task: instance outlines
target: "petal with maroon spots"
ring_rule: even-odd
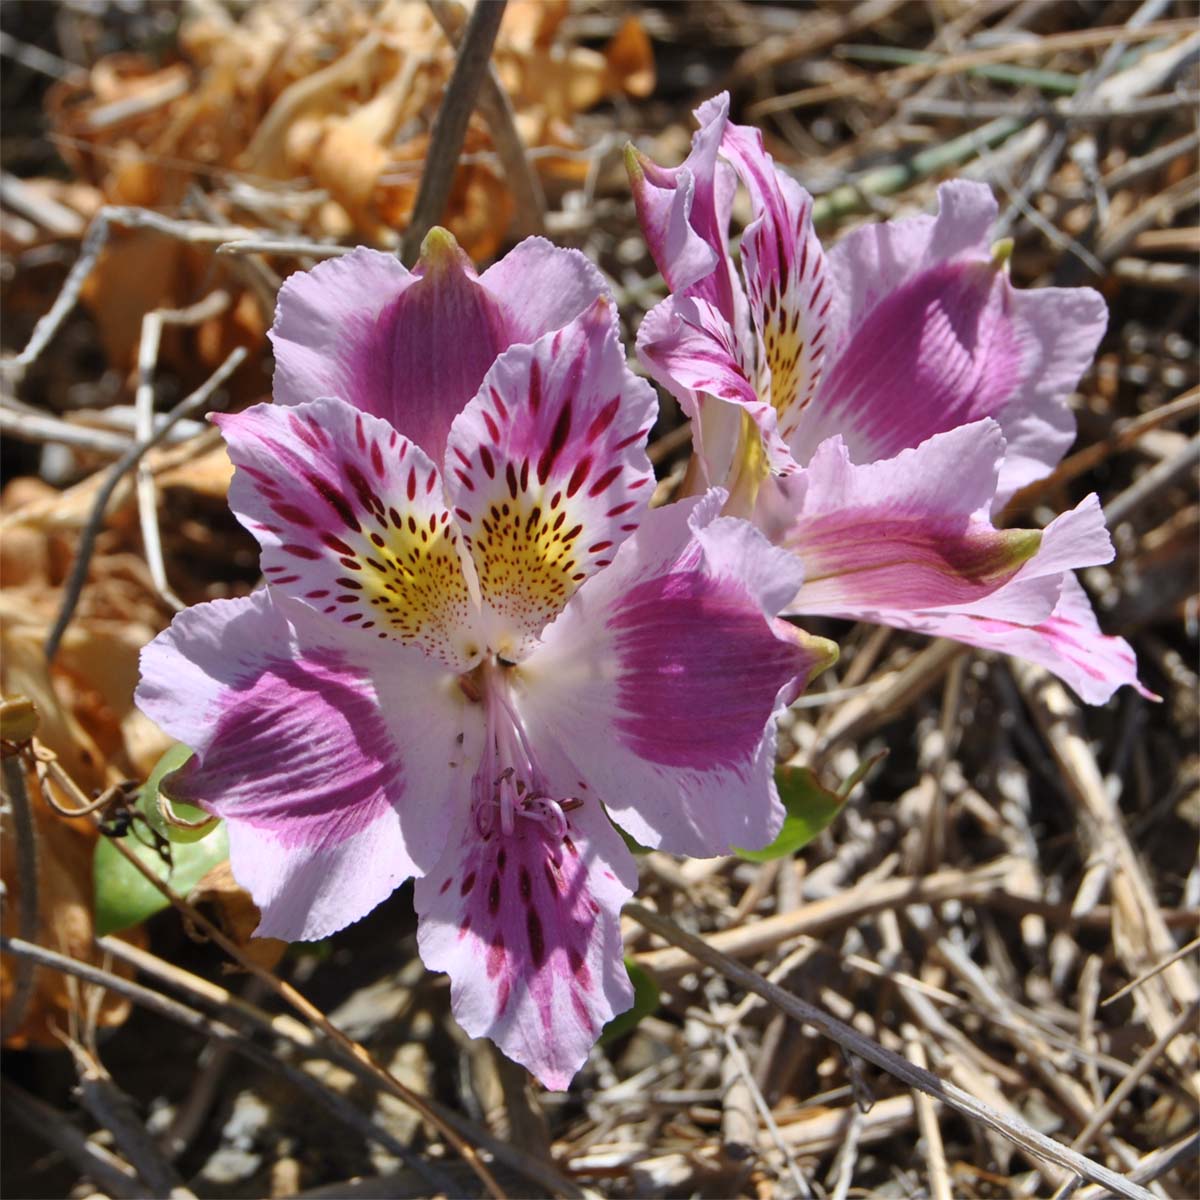
[[[569,813],[567,832],[561,839],[539,820],[517,815],[510,835],[497,827],[484,839],[473,815],[454,810],[446,851],[435,869],[417,883],[414,902],[419,915],[418,947],[427,967],[450,974],[454,1016],[470,1036],[488,1036],[512,1059],[527,1067],[549,1089],[564,1090],[584,1062],[605,1023],[632,1003],[633,993],[623,961],[619,912],[636,887],[637,873],[632,856],[595,802],[585,802]]]
[[[734,332],[714,306],[705,301],[686,296],[669,297],[648,313],[638,332],[638,351],[650,374],[678,399],[682,408],[694,421],[701,411],[699,396],[707,396],[736,406],[752,420],[761,435],[772,470],[783,475],[796,469],[789,447],[778,432],[778,414],[754,383],[755,372],[738,348]],[[727,456],[718,445],[710,446],[712,431],[710,422],[702,422],[703,428],[694,427],[693,433],[703,438],[697,447],[712,478],[724,479],[717,469]]]
[[[694,856],[726,853],[731,846],[760,847],[777,833],[783,815],[774,784],[775,718],[815,674],[834,660],[837,647],[774,618],[799,587],[803,571],[794,556],[771,546],[748,522],[716,517],[725,494],[714,490],[699,502],[682,502],[651,511],[608,570],[587,583],[545,633],[542,645],[512,672],[513,693],[552,788],[602,802],[617,822],[644,844]]]
[[[393,644],[377,649],[292,601],[274,599],[268,588],[244,599],[215,601],[186,610],[142,652],[137,704],[162,729],[194,750],[196,755],[167,785],[173,796],[200,805],[228,822],[232,871],[263,913],[257,935],[296,940],[319,939],[364,916],[407,878],[432,869],[445,844],[444,810],[457,802],[466,807],[482,734],[478,706],[469,704],[451,674],[418,652]]]
[[[763,147],[760,131],[730,124],[725,131],[722,148],[750,189],[755,217],[742,238],[741,247],[751,311],[759,348],[759,395],[769,399],[777,416],[779,437],[788,442],[815,395],[834,341],[839,311],[825,255],[813,229],[811,196],[793,180],[778,170]]]
[[[409,642],[461,669],[471,665],[480,652],[474,607],[458,550],[459,533],[445,506],[439,472],[423,451],[381,419],[364,413],[339,400],[328,398],[294,406],[258,405],[239,414],[216,416],[237,470],[230,489],[230,504],[238,518],[260,541],[264,574],[272,587],[300,600],[332,620],[376,639]]]
[[[644,447],[657,408],[652,387],[629,372],[615,331],[611,307],[603,300],[562,330],[504,353],[489,373],[478,395],[454,424],[446,457],[447,493],[478,575],[488,643],[493,651],[510,660],[523,655],[530,641],[563,606],[582,581],[607,564],[637,524],[652,492],[654,477]]]
[[[1049,473],[1073,440],[1075,424],[1066,400],[1091,361],[1108,319],[1101,295],[1088,288],[1014,289],[987,241],[997,211],[994,197],[985,185],[960,181],[940,186],[938,215],[861,227],[832,249],[829,260],[837,292],[845,299],[847,321],[817,395],[790,442],[798,461],[805,462],[825,438],[842,433],[856,461],[889,457],[940,432],[989,416],[1001,425],[1007,444],[992,512],[998,512],[1017,489]]]

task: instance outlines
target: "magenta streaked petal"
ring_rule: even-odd
[[[392,255],[361,249],[290,277],[281,291],[272,336],[276,359],[275,400],[289,405],[333,395],[386,421],[440,462],[452,421],[472,397],[498,354],[512,344],[530,341],[562,326],[608,292],[602,276],[578,251],[555,248],[543,239],[528,239],[480,277],[449,233],[437,227],[427,237],[414,272],[408,272]]]
[[[924,215],[863,225],[843,236],[829,252],[829,266],[838,295],[844,298],[845,324],[839,340],[831,350],[838,353],[882,300],[920,273],[944,263],[966,257],[985,259],[990,256],[989,233],[999,214],[994,195],[988,186],[970,181],[950,181],[938,188],[938,216]]]
[[[834,660],[836,648],[773,618],[803,577],[796,559],[771,545],[748,523],[715,517],[725,496],[715,491],[699,502],[683,502],[652,511],[609,569],[582,588],[513,677],[520,707],[556,787],[600,800],[616,821],[642,843],[700,856],[726,852],[731,845],[762,846],[776,833],[783,815],[773,785],[776,716],[813,674]]]
[[[1002,412],[1019,388],[1025,363],[1024,335],[1007,312],[1007,283],[1000,268],[987,262],[958,260],[926,269],[880,301],[831,365],[820,392],[792,441],[797,460],[805,462],[824,439],[841,432],[857,461],[889,458],[937,434]]]
[[[393,255],[360,247],[348,254],[326,260],[309,271],[298,271],[286,279],[278,295],[275,319],[270,334],[275,358],[274,397],[279,404],[296,404],[326,396],[338,396],[366,412],[387,416],[391,387],[376,391],[373,376],[358,369],[361,346],[377,337],[377,326],[383,316],[416,279]]]
[[[476,612],[459,556],[459,532],[445,505],[439,472],[423,451],[384,422],[331,397],[291,407],[262,404],[235,415],[215,416],[237,470],[230,491],[230,507],[261,544],[263,571],[269,584],[347,628],[371,638],[411,643],[457,667],[471,666],[479,652]]]
[[[485,288],[450,234],[436,228],[427,238],[414,273],[407,272],[390,254],[361,249],[291,277],[281,291],[272,336],[277,364],[274,394],[277,402],[292,404],[333,396],[388,422],[437,461],[441,459],[451,422],[475,392],[496,355],[510,343],[502,301]]]
[[[703,411],[701,395],[739,407],[751,418],[761,434],[771,470],[784,475],[796,469],[790,450],[778,431],[778,415],[769,400],[762,398],[752,378],[754,373],[739,349],[733,329],[712,304],[686,295],[665,299],[645,317],[638,334],[638,351],[650,374],[676,396],[685,412],[694,419]],[[726,457],[714,445],[715,456],[709,457],[710,423],[699,421],[693,435],[704,440],[700,447],[706,467],[714,479],[723,479],[717,464]]]
[[[1004,444],[998,425],[983,420],[937,436],[888,460],[855,466],[842,439],[831,439],[820,447],[807,468],[786,485],[788,522],[773,512],[766,523],[783,529],[776,540],[801,558],[806,577],[788,612],[839,614],[877,609],[906,610],[969,604],[991,595],[1011,580],[1037,552],[1043,535],[1037,531],[994,529],[987,515]]]
[[[509,835],[497,828],[484,839],[472,818],[453,814],[447,849],[437,867],[416,884],[415,903],[419,915],[418,946],[428,968],[449,973],[454,1016],[470,1036],[488,1036],[512,1059],[527,1067],[548,1088],[564,1091],[585,1060],[605,1023],[632,1004],[633,993],[623,961],[619,913],[637,885],[634,860],[594,799],[570,811],[564,838],[539,821],[518,815]]]
[[[996,202],[986,185],[960,182],[941,185],[938,216],[866,226],[853,232],[832,250],[829,261],[835,287],[845,306],[845,324],[818,392],[790,442],[798,461],[805,462],[828,436],[843,435],[856,461],[886,458],[956,426],[990,416],[1000,424],[1008,444],[992,511],[997,512],[1018,488],[1046,474],[1059,460],[1074,436],[1074,421],[1066,399],[1091,360],[1106,323],[1106,308],[1099,294],[1086,288],[1015,291],[989,244],[988,232],[996,213]]]
[[[810,195],[779,169],[764,148],[759,130],[729,124],[721,148],[749,188],[755,218],[742,237],[741,249],[753,322],[759,342],[760,395],[768,396],[778,417],[779,437],[789,442],[814,396],[837,337],[836,326],[840,313],[825,255],[812,226]]]
[[[728,250],[728,225],[737,181],[729,167],[717,158],[728,122],[729,96],[724,93],[702,104],[694,113],[699,126],[693,137],[691,152],[681,167],[663,168],[631,148],[626,157],[636,209],[648,248],[671,291],[678,294],[687,292],[711,303],[740,332],[746,320],[745,298]]]
[[[446,460],[447,493],[477,571],[490,649],[508,659],[518,658],[586,578],[608,564],[637,524],[649,500],[655,479],[644,446],[657,409],[652,387],[629,372],[616,332],[611,306],[602,300],[565,328],[528,346],[513,346],[494,364],[477,396],[453,425]]]
[[[344,637],[336,626],[291,601],[279,601],[263,590],[245,599],[207,603],[185,611],[143,651],[137,704],[169,734],[192,748],[196,755],[170,783],[171,793],[228,820],[233,872],[263,913],[258,935],[297,940],[320,938],[358,919],[388,896],[398,884],[433,867],[444,846],[444,807],[466,798],[480,739],[479,717],[448,674],[418,652],[392,645],[380,652]]]
[[[1085,591],[1070,572],[1061,578],[1061,597],[1051,616],[1036,624],[1027,625],[992,617],[954,613],[891,614],[886,623],[935,636],[950,638],[981,649],[993,651],[1038,663],[1068,684],[1086,704],[1104,705],[1121,686],[1131,686],[1150,701],[1161,699],[1138,681],[1136,656],[1125,639],[1102,634]]]
[[[1098,497],[1092,493],[1074,508],[1054,519],[1042,532],[1037,553],[1024,563],[1010,581],[990,595],[972,603],[953,606],[955,611],[1032,625],[1049,618],[1059,604],[1063,580],[1071,571],[1112,561],[1114,552]]]

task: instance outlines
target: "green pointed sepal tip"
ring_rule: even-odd
[[[434,225],[425,236],[421,244],[418,267],[422,268],[421,273],[427,275],[432,271],[442,270],[454,266],[461,266],[466,258],[453,234],[446,228]]]
[[[1014,247],[1014,240],[1010,238],[1003,238],[995,242],[991,248],[991,264],[994,268],[1007,271],[1010,265]]]
[[[624,146],[624,157],[626,169],[632,185],[636,185],[642,182],[645,176],[644,163],[650,161],[637,148],[631,140]]]

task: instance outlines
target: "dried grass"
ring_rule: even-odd
[[[486,1194],[487,1181],[450,1148],[456,1140],[506,1195],[1000,1197],[1101,1194],[1015,1131],[1024,1125],[1119,1175],[1128,1195],[1197,1195],[1200,756],[1197,751],[1197,75],[1200,36],[1187,3],[831,3],[799,7],[707,1],[680,6],[510,5],[493,60],[524,153],[547,197],[544,218],[490,122],[473,116],[449,201],[450,226],[482,258],[533,222],[586,251],[613,279],[630,332],[663,288],[640,241],[618,151],[626,135],[663,162],[683,157],[697,96],[729,85],[742,113],[759,114],[774,154],[815,193],[826,237],[864,217],[929,209],[937,180],[955,172],[988,181],[1002,199],[1017,283],[1099,286],[1113,313],[1099,357],[1074,398],[1080,441],[1055,475],[1017,498],[1008,516],[1041,523],[1092,489],[1101,492],[1120,556],[1084,575],[1107,630],[1131,638],[1161,707],[1124,694],[1104,709],[1084,709],[1042,671],[893,632],[822,623],[844,645],[841,663],[787,720],[787,753],[839,777],[882,748],[891,751],[830,830],[792,862],[643,860],[641,902],[661,918],[626,918],[627,950],[661,982],[663,1006],[630,1036],[598,1050],[568,1097],[544,1095],[484,1043],[467,1043],[449,1018],[448,988],[418,967],[407,890],[326,947],[265,970],[197,912],[155,920],[147,947],[89,938],[86,898],[55,839],[95,835],[37,808],[42,922],[34,939],[17,924],[17,786],[6,772],[4,934],[38,942],[4,958],[5,999],[34,978],[38,993],[19,1038],[74,1043],[85,1117],[67,1093],[77,1074],[65,1055],[5,1054],[6,1193],[61,1196],[82,1174],[112,1195],[148,1194],[151,1179],[174,1195],[383,1197]],[[185,9],[6,6],[4,104],[10,127],[0,208],[4,293],[3,688],[38,700],[42,742],[84,792],[145,775],[163,744],[131,706],[133,655],[179,604],[247,592],[257,578],[255,550],[224,509],[229,465],[210,435],[183,422],[96,506],[107,471],[239,346],[248,358],[223,388],[229,405],[261,398],[269,388],[263,336],[280,276],[357,239],[395,246],[408,218],[453,49],[424,6],[327,3],[300,10],[266,0],[235,21],[223,7]],[[59,655],[48,666],[39,651],[64,608],[84,529],[95,514],[98,528]],[[666,495],[679,481],[686,445],[670,408],[653,452]],[[815,1033],[769,984],[851,1027],[841,1045]],[[875,1065],[892,1055],[933,1073],[942,1095]],[[225,978],[219,949],[189,940],[201,928],[257,973]],[[997,1114],[993,1124],[966,1116],[957,1090]],[[688,933],[704,936],[706,963],[688,949]],[[44,130],[70,170],[53,169]]]

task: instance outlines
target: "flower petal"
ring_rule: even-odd
[[[707,416],[700,422],[702,394],[735,406],[746,414],[759,430],[771,469],[782,475],[796,469],[789,447],[778,432],[778,416],[771,404],[760,396],[732,328],[713,304],[688,296],[669,297],[649,312],[639,328],[637,349],[650,375],[677,398],[685,413],[694,420],[693,435],[704,440],[696,446],[712,479],[726,479],[722,466],[732,455],[733,446],[722,450],[727,438],[714,437],[714,424]]]
[[[759,130],[730,124],[726,129],[721,147],[748,187],[755,217],[742,238],[741,248],[753,322],[758,338],[762,378],[757,392],[769,398],[778,418],[779,436],[786,442],[792,437],[815,394],[835,337],[835,295],[823,250],[813,228],[811,196],[793,180],[778,169],[764,149]]]
[[[1073,570],[1111,562],[1115,554],[1098,497],[1092,493],[1071,510],[1058,516],[1042,531],[1037,553],[1022,565],[1010,581],[991,594],[976,601],[953,606],[955,611],[1032,625],[1049,618],[1059,604],[1063,579]]]
[[[530,1069],[548,1089],[564,1090],[583,1063],[606,1021],[630,1006],[634,996],[623,961],[619,912],[637,885],[634,860],[596,803],[585,803],[569,814],[567,836],[559,838],[543,822],[519,816],[510,835],[496,828],[485,840],[471,818],[456,814],[445,853],[435,869],[417,883],[414,901],[419,915],[418,946],[427,967],[450,974],[454,1016],[469,1035],[490,1037],[509,1057]]]
[[[1074,437],[1074,420],[1065,400],[1090,361],[1107,322],[1104,300],[1090,288],[1014,290],[986,238],[997,209],[987,186],[959,181],[939,188],[939,216],[863,227],[833,249],[829,260],[838,291],[847,298],[846,330],[833,353],[834,360],[790,443],[798,461],[806,462],[826,438],[842,433],[856,461],[887,458],[951,428],[991,416],[1001,425],[1008,446],[992,511],[998,511],[1017,488],[1048,473]]]
[[[890,460],[857,466],[851,463],[844,443],[836,438],[820,446],[809,467],[777,490],[775,499],[764,505],[764,521],[778,543],[797,554],[805,566],[805,582],[786,610],[894,624],[896,616],[936,608],[1033,624],[1048,618],[1058,600],[1064,571],[1110,561],[1114,552],[1094,495],[1041,530],[995,530],[987,516],[1004,443],[996,423],[983,421],[938,435]]]
[[[488,274],[492,285],[509,286],[521,278],[511,311],[505,297],[481,279],[448,231],[436,227],[426,238],[415,272],[409,273],[391,255],[362,249],[290,277],[281,291],[272,336],[277,364],[275,390],[276,402],[291,404],[335,395],[367,413],[384,418],[436,461],[441,460],[452,421],[475,393],[496,356],[514,342],[562,325],[592,298],[591,289],[604,290],[602,279],[591,277],[566,250],[549,255],[542,247],[518,250],[516,263],[499,262]],[[542,304],[529,298],[537,289],[545,289]],[[525,271],[553,267],[545,278]],[[562,318],[550,325],[557,304]]]
[[[299,941],[323,937],[365,915],[407,878],[432,868],[445,845],[445,809],[459,799],[465,808],[482,733],[478,707],[468,703],[451,675],[417,652],[392,645],[383,650],[344,638],[337,625],[265,590],[244,599],[215,601],[186,610],[143,651],[137,704],[169,734],[191,747],[196,755],[169,784],[173,796],[198,804],[228,821],[232,869],[263,913],[257,934]]]
[[[1004,443],[998,425],[988,420],[938,435],[890,460],[855,466],[842,439],[833,437],[819,448],[808,467],[785,486],[787,519],[771,511],[764,522],[779,534],[773,539],[799,556],[805,567],[804,583],[787,611],[839,615],[871,610],[904,610],[968,604],[992,593],[1017,575],[1023,564],[1037,553],[1042,535],[1036,531],[993,529],[988,514]]]
[[[687,292],[709,302],[740,332],[745,322],[745,298],[728,250],[728,226],[737,181],[728,166],[717,159],[728,121],[729,97],[724,93],[702,104],[694,113],[699,127],[693,136],[692,150],[682,166],[664,169],[631,147],[625,156],[636,210],[650,253],[672,292],[679,294]]]
[[[1061,576],[1061,596],[1052,614],[1040,623],[1029,625],[986,616],[954,613],[891,614],[886,623],[1031,661],[1041,665],[1068,684],[1086,704],[1105,704],[1120,686],[1130,685],[1150,701],[1161,699],[1138,681],[1136,657],[1125,639],[1102,634],[1085,592],[1072,573]]]
[[[601,800],[614,819],[642,843],[696,856],[724,853],[733,845],[758,848],[776,834],[783,816],[773,782],[776,716],[816,672],[833,662],[837,648],[772,618],[798,587],[803,574],[795,558],[773,547],[747,522],[716,517],[725,495],[714,490],[699,503],[682,502],[651,511],[610,568],[583,587],[544,636],[543,645],[512,672],[516,699],[549,780],[564,792]]]
[[[643,446],[657,409],[653,389],[628,371],[608,303],[603,300],[563,329],[528,346],[514,346],[497,361],[476,397],[454,424],[447,452],[447,492],[475,566],[484,605],[487,639],[493,651],[509,659],[521,656],[527,643],[562,607],[583,580],[608,563],[637,524],[651,494],[654,476]]]
[[[506,320],[506,345],[533,342],[544,335],[561,328],[590,308],[599,298],[610,296],[610,290],[602,272],[579,250],[557,247],[542,237],[528,237],[480,276],[479,284],[502,301]]]
[[[997,218],[998,206],[989,186],[971,181],[951,181],[938,186],[938,216],[925,215],[862,225],[843,236],[829,252],[829,266],[835,286],[845,305],[845,324],[838,342],[832,349],[840,352],[877,305],[915,276],[942,263],[965,257],[991,258],[989,233]]]
[[[469,666],[479,654],[475,610],[458,552],[459,531],[446,509],[438,470],[418,446],[399,436],[388,423],[328,397],[288,408],[264,403],[238,414],[216,416],[237,471],[230,489],[230,507],[261,543],[263,570],[269,583],[336,621],[380,640],[411,642],[457,667]]]
[[[274,396],[277,403],[296,404],[326,396],[338,396],[366,412],[387,415],[391,385],[380,377],[383,364],[364,363],[363,345],[379,340],[379,325],[416,279],[394,255],[360,247],[346,255],[328,259],[308,271],[297,271],[286,279],[278,295],[275,319],[270,333],[275,359]]]

